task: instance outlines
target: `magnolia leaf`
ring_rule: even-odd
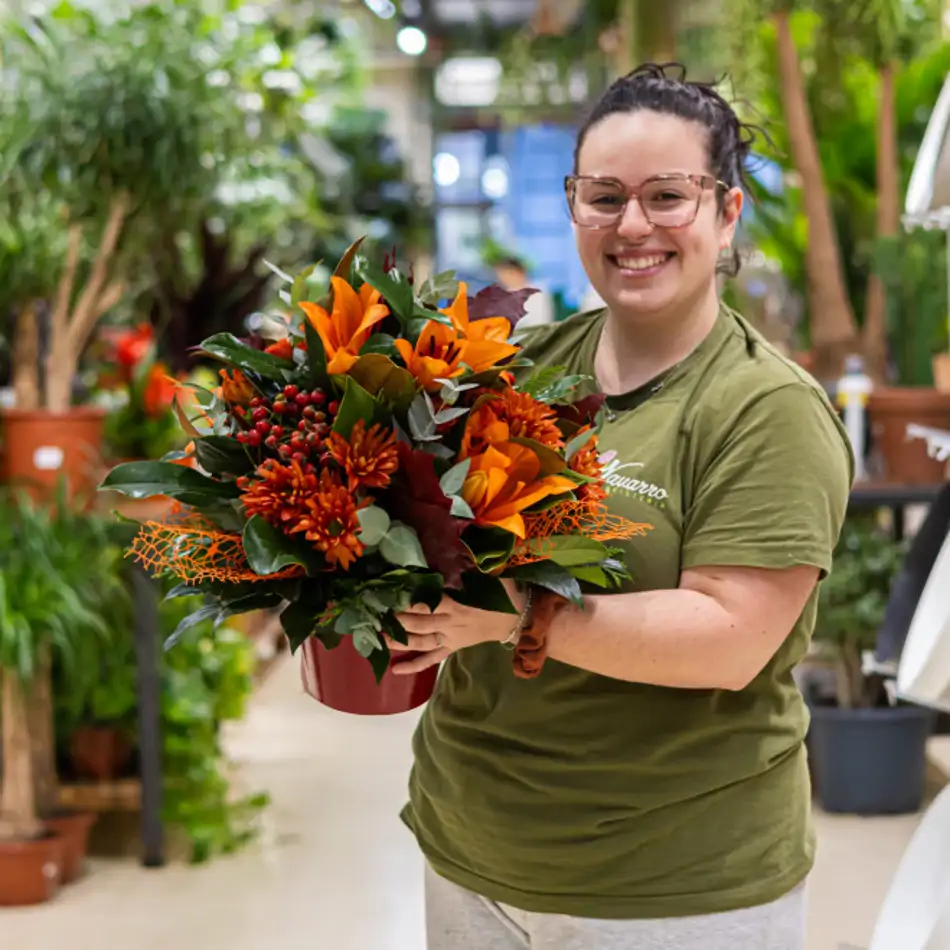
[[[316,618],[312,607],[306,603],[296,602],[291,602],[280,612],[280,619],[282,627],[288,639],[292,654],[314,633],[317,627]]]
[[[306,363],[306,378],[308,385],[312,388],[320,388],[325,389],[329,387],[329,376],[327,370],[326,354],[323,343],[315,327],[305,314],[303,321],[304,333],[307,348]]]
[[[361,527],[360,540],[365,546],[372,547],[380,543],[390,529],[391,521],[389,515],[380,507],[374,505],[358,510],[357,515]]]
[[[457,495],[461,489],[466,479],[471,466],[471,459],[469,458],[460,462],[447,471],[441,478],[439,484],[443,492],[448,498]]]
[[[599,587],[606,588],[611,586],[611,582],[607,574],[602,567],[595,565],[579,566],[570,569],[570,573],[580,581],[592,584]]]
[[[253,469],[255,464],[245,447],[233,437],[213,435],[195,439],[195,456],[200,466],[207,472],[214,475],[229,475],[240,476]]]
[[[219,333],[205,340],[199,347],[201,352],[237,367],[243,371],[255,373],[270,379],[282,379],[285,373],[294,369],[293,362],[252,347],[228,333]]]
[[[357,255],[354,262],[354,269],[357,276],[380,293],[388,304],[392,313],[404,324],[411,319],[415,305],[412,287],[401,273],[395,270],[386,272],[372,264],[364,257]]]
[[[163,648],[167,651],[174,647],[186,632],[199,624],[217,617],[221,609],[219,603],[205,604],[181,620],[173,631],[165,640]]]
[[[389,334],[379,333],[371,336],[363,346],[360,351],[360,356],[378,353],[391,358],[399,354],[394,344],[395,344],[395,338]]]
[[[348,440],[353,428],[358,421],[363,420],[367,428],[374,424],[388,421],[391,414],[373,395],[368,392],[352,377],[348,376],[345,379],[345,391],[332,429]]]
[[[461,589],[448,591],[448,596],[462,605],[484,610],[518,615],[519,611],[512,603],[504,584],[496,577],[474,571],[463,573],[463,585]]]
[[[235,482],[215,480],[189,467],[167,462],[149,461],[135,461],[118,465],[108,474],[99,488],[117,491],[127,496],[138,499],[164,495],[197,508],[207,505],[213,505],[227,499],[238,497],[241,493]]]
[[[350,245],[344,253],[337,265],[334,271],[334,276],[341,277],[349,282],[352,266],[355,258],[361,246],[365,239],[364,235]]]
[[[360,357],[347,372],[348,376],[354,379],[369,393],[374,396],[381,395],[391,403],[408,407],[416,392],[416,380],[408,371],[396,365],[388,356],[378,353],[370,353]]]
[[[467,546],[474,560],[482,572],[489,573],[506,565],[512,554],[515,542],[515,536],[504,529],[471,525],[465,529],[462,536],[463,543]]]
[[[571,571],[550,561],[541,561],[517,567],[508,572],[514,578],[549,590],[579,605],[583,605],[583,596],[578,580]]]
[[[413,566],[423,568],[428,567],[418,535],[414,529],[396,521],[379,544],[379,553],[390,563],[404,567],[409,567]]]
[[[591,538],[575,535],[564,535],[529,540],[526,545],[526,553],[549,560],[563,567],[585,566],[602,563],[610,554],[604,544]]]
[[[243,532],[243,546],[250,566],[258,575],[265,576],[273,574],[286,567],[294,565],[307,566],[306,561],[302,558],[293,541],[276,528],[256,514],[248,520]]]

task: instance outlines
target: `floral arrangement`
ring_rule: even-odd
[[[178,578],[177,594],[205,593],[207,603],[180,626],[176,638],[193,623],[252,610],[282,607],[281,621],[294,649],[313,634],[331,648],[347,635],[381,678],[391,660],[383,635],[408,642],[396,615],[414,603],[436,607],[445,595],[479,608],[516,613],[500,578],[514,578],[580,602],[583,583],[611,589],[629,576],[611,541],[641,535],[648,528],[608,515],[596,447],[603,397],[569,398],[581,379],[550,370],[534,372],[511,335],[527,295],[490,286],[474,297],[450,274],[437,275],[419,286],[388,257],[383,268],[376,267],[353,246],[340,261],[321,300],[309,300],[309,272],[292,279],[281,295],[290,315],[262,322],[276,338],[243,340],[221,333],[203,342],[201,352],[224,363],[217,390],[194,388],[201,412],[191,419],[179,408],[197,468],[162,461],[134,462],[116,466],[101,486],[139,498],[162,493],[181,503],[169,521],[144,523],[130,552],[149,570]]]
[[[114,459],[137,459],[161,456],[184,444],[181,429],[172,409],[178,387],[177,382],[169,376],[169,370],[157,357],[152,327],[145,324],[137,327],[109,330],[102,334],[100,345],[103,367],[96,378],[96,387],[108,410],[105,423],[104,438],[109,456]]]

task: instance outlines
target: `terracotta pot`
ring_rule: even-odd
[[[129,738],[114,726],[83,726],[76,729],[70,738],[69,747],[70,758],[77,775],[81,778],[93,779],[101,781],[111,781],[121,776],[131,757],[133,748]]]
[[[946,463],[928,457],[926,442],[918,439],[908,440],[906,430],[909,423],[950,431],[950,394],[927,388],[905,387],[878,387],[871,393],[868,404],[874,443],[881,453],[884,466],[884,477],[891,482],[903,484],[941,484],[945,479]]]
[[[93,501],[101,470],[101,447],[105,410],[97,407],[79,407],[64,413],[54,413],[43,410],[21,410],[9,407],[0,410],[4,448],[0,480],[6,483],[19,483],[28,488],[35,497],[47,496],[56,491],[61,477],[67,477],[70,497],[76,496]]]
[[[317,639],[311,636],[301,647],[302,659],[301,671],[304,690],[322,704],[339,711],[363,716],[388,715],[406,712],[423,704],[433,695],[439,667],[433,667],[413,676],[395,676],[388,671],[378,685],[368,660],[357,654],[350,637],[346,637],[336,648],[328,649]],[[409,658],[412,654],[401,654],[400,661]]]
[[[91,830],[97,819],[96,815],[89,813],[64,813],[43,819],[44,826],[60,838],[62,847],[62,883],[70,883],[78,879],[82,873],[88,849],[88,841]]]
[[[26,841],[0,841],[0,906],[23,906],[43,903],[53,898],[61,885],[64,856],[63,839],[52,833],[42,838]]]

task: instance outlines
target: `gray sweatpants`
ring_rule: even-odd
[[[491,901],[448,882],[427,867],[426,878],[427,950],[600,950],[805,950],[805,884],[771,904],[717,914],[653,920],[605,920],[530,913]]]

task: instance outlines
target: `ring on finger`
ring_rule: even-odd
[[[435,637],[437,648],[441,648],[443,644],[442,641],[442,635],[440,632],[436,632]]]

